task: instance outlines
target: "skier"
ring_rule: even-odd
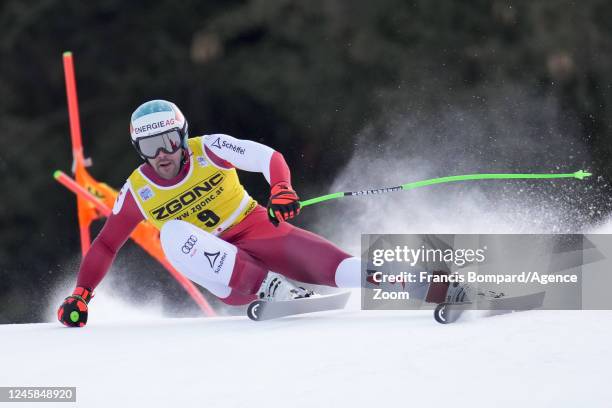
[[[151,100],[139,106],[131,116],[130,131],[132,144],[144,162],[129,177],[119,193],[110,216],[81,263],[75,288],[58,309],[58,320],[67,326],[81,327],[87,323],[88,305],[94,290],[106,274],[118,251],[138,224],[146,219],[160,229],[160,240],[166,257],[177,270],[215,295],[228,305],[244,305],[258,298],[267,301],[290,300],[312,296],[312,292],[294,285],[286,278],[305,283],[344,288],[357,288],[361,286],[361,260],[345,252],[323,238],[285,222],[300,214],[299,197],[292,187],[290,172],[282,154],[262,144],[222,134],[213,134],[188,139],[188,123],[176,104],[163,100]],[[262,173],[270,185],[270,197],[265,208],[252,199],[240,183],[235,169]],[[462,288],[449,284],[431,285],[424,289],[422,297],[428,302],[438,303],[464,297]]]
[[[162,246],[170,262],[182,273],[208,290],[228,305],[244,305],[258,298],[271,301],[292,299],[309,296],[311,292],[292,284],[287,278],[306,283],[340,287],[360,287],[360,261],[321,237],[286,223],[300,213],[299,199],[291,184],[290,171],[282,155],[265,145],[219,133],[188,139],[188,123],[176,104],[163,100],[151,100],[139,106],[131,116],[130,129],[132,144],[144,162],[128,178],[117,198],[110,216],[81,263],[75,290],[64,301],[58,311],[58,319],[67,326],[85,326],[88,306],[94,290],[106,274],[117,252],[140,222],[146,219],[160,229]],[[262,173],[270,185],[270,196],[266,209],[251,198],[238,179],[236,169]],[[203,258],[193,258],[192,249],[197,238],[206,250]],[[184,263],[179,257],[190,255],[191,264]]]

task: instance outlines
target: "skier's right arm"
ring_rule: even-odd
[[[66,298],[58,311],[58,318],[65,326],[84,326],[87,320],[87,304],[93,295],[93,291],[104,277],[111,265],[118,251],[128,238],[136,226],[144,219],[129,189],[125,185],[116,201],[112,213],[107,220],[101,231],[86,254],[79,269],[76,287],[72,295]]]

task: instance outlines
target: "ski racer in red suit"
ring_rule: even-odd
[[[169,260],[181,273],[206,288],[226,303],[232,305],[246,304],[258,297],[269,300],[284,300],[306,296],[312,293],[292,284],[285,277],[301,282],[338,287],[360,287],[360,261],[319,236],[285,222],[300,213],[298,197],[291,184],[290,171],[282,155],[265,145],[220,134],[189,138],[187,121],[176,105],[165,100],[154,100],[145,103],[136,109],[131,118],[130,129],[133,145],[145,162],[129,176],[116,201],[112,213],[82,261],[74,293],[65,299],[58,311],[58,319],[67,326],[84,326],[87,318],[87,305],[96,287],[106,274],[118,251],[138,224],[146,218],[160,229],[162,245]],[[262,173],[272,189],[266,209],[250,197],[239,181],[236,169]],[[182,233],[204,241],[205,258],[196,258],[191,254],[191,264],[186,264],[172,254],[173,243],[181,252],[191,243],[172,241]],[[164,224],[171,224],[173,228],[164,228]]]
[[[265,145],[247,140],[240,140],[225,134],[215,134],[189,138],[187,121],[176,105],[165,100],[152,100],[141,105],[131,115],[130,130],[132,143],[144,162],[127,179],[117,198],[110,216],[81,263],[75,288],[58,309],[58,320],[67,326],[80,327],[87,323],[88,305],[94,290],[106,274],[118,251],[141,221],[147,220],[159,228],[162,247],[169,262],[186,277],[204,287],[228,305],[244,305],[258,298],[269,301],[288,300],[311,296],[312,292],[296,286],[285,278],[306,283],[345,288],[361,287],[361,262],[323,238],[285,222],[300,213],[299,199],[291,184],[290,171],[282,155]],[[270,196],[266,209],[251,198],[238,179],[236,169],[262,173],[270,185]],[[440,302],[451,297],[463,296],[461,287],[434,284],[424,287],[423,298],[427,301]]]

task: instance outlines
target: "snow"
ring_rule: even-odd
[[[356,406],[446,406],[463,407],[488,405],[498,407],[535,406],[550,407],[607,406],[608,365],[612,360],[612,311],[532,311],[465,321],[450,325],[440,325],[434,322],[430,311],[366,311],[350,310],[315,314],[263,322],[253,322],[244,317],[198,318],[139,318],[129,321],[93,320],[83,329],[71,329],[52,323],[0,326],[1,350],[0,384],[4,386],[77,386],[77,407],[137,406],[158,407],[179,406],[243,407],[255,404],[270,407]],[[66,405],[49,403],[44,406]]]
[[[255,323],[244,317],[190,318],[165,318],[156,292],[146,305],[125,304],[113,291],[107,277],[100,286],[90,308],[90,322],[82,329],[65,329],[54,319],[55,310],[74,285],[74,279],[59,284],[49,310],[48,324],[0,325],[0,386],[77,386],[77,405],[89,408],[137,406],[156,407],[182,406],[189,407],[325,407],[329,406],[382,407],[541,407],[612,406],[607,390],[612,351],[612,311],[531,311],[442,325],[434,322],[431,311],[360,311],[357,292],[346,311],[320,313]],[[494,193],[486,182],[434,187],[376,197],[349,198],[308,209],[321,221],[308,228],[328,238],[353,254],[360,253],[360,233],[507,233],[612,232],[612,219],[595,227],[576,215],[575,206],[556,205],[539,190],[537,183],[501,183]],[[431,131],[406,121],[394,132],[399,136],[384,149],[359,148],[329,191],[345,191],[386,186],[446,175],[509,170],[514,161],[539,163],[541,156],[523,151],[525,146],[541,146],[539,141],[517,143],[513,135],[525,133],[509,125],[510,138],[490,152],[464,146],[487,146],[488,134],[448,125],[442,143],[430,143]],[[575,181],[559,183],[556,197],[573,203]],[[562,139],[553,147],[544,145],[540,150],[561,155]],[[492,156],[506,161],[491,164]],[[47,403],[45,407],[72,405]]]

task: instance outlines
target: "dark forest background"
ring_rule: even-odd
[[[612,178],[612,88],[612,2],[604,0],[563,1],[443,0],[330,0],[120,1],[4,0],[0,6],[0,171],[2,194],[0,204],[0,323],[41,321],[56,283],[76,276],[80,251],[74,196],[54,181],[51,174],[58,168],[68,172],[72,161],[61,52],[74,52],[85,153],[93,159],[92,175],[118,189],[139,161],[129,142],[128,123],[132,110],[147,99],[162,98],[175,101],[188,118],[192,135],[218,132],[263,142],[283,153],[293,170],[294,183],[304,198],[327,193],[334,176],[350,159],[356,135],[366,127],[382,127],[389,116],[407,110],[434,114],[459,103],[487,104],[485,96],[509,87],[526,90],[536,98],[551,98],[559,107],[558,127],[573,126],[593,159],[590,167],[604,187]],[[143,284],[120,288],[131,296],[146,296],[147,291],[163,289],[169,305],[191,304],[155,262],[143,260],[139,266]],[[266,199],[267,185],[247,174],[245,181],[251,193],[262,202]],[[602,209],[593,218],[608,216],[607,198],[601,195]],[[306,213],[297,224],[307,226],[312,221]],[[139,250],[129,245],[126,251],[145,258]],[[404,134],[404,142],[410,144],[411,134]]]

